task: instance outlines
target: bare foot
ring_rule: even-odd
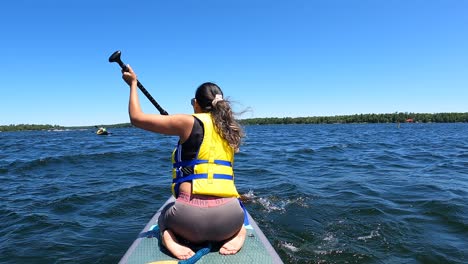
[[[237,253],[242,247],[244,243],[246,235],[246,230],[244,226],[242,226],[242,227],[238,233],[233,237],[231,239],[227,240],[225,244],[220,248],[219,253],[223,255],[232,255]]]
[[[165,230],[162,235],[162,242],[165,247],[177,258],[181,260],[186,260],[193,256],[195,254],[190,248],[180,244],[174,235],[170,230]]]

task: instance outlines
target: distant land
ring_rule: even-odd
[[[397,112],[396,113],[376,114],[361,114],[347,115],[325,116],[301,117],[276,117],[260,118],[238,119],[242,125],[257,125],[280,124],[342,124],[365,123],[468,123],[468,112],[462,113],[419,113]],[[123,123],[119,124],[82,126],[72,126],[46,125],[30,124],[0,125],[0,131],[4,132],[9,131],[51,130],[78,129],[93,129],[98,127],[115,128],[134,127],[129,123]]]

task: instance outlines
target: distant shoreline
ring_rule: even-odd
[[[299,117],[276,117],[256,118],[240,119],[239,122],[243,125],[258,125],[281,124],[345,124],[368,123],[468,123],[468,112],[462,113],[410,113],[406,112],[402,113],[375,114],[361,114],[347,115],[325,116]],[[0,132],[15,131],[50,130],[79,129],[95,129],[96,127],[117,128],[121,128],[134,127],[129,123],[121,123],[119,124],[80,126],[68,126],[32,124],[0,125]]]

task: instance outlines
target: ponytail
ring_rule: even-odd
[[[244,136],[244,132],[241,126],[235,119],[229,100],[225,99],[221,90],[216,84],[208,82],[199,86],[196,92],[196,97],[197,101],[204,112],[211,113],[215,128],[236,152],[238,152],[242,139]]]

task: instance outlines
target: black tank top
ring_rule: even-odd
[[[182,152],[181,157],[183,161],[185,161],[192,160],[196,158],[196,155],[200,147],[203,140],[204,132],[203,124],[202,123],[198,118],[194,117],[194,122],[191,133],[189,137],[182,145]]]

